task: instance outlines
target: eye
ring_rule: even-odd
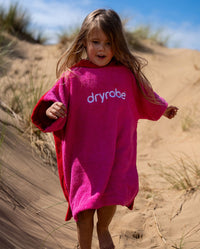
[[[100,42],[96,40],[93,40],[92,43],[94,44],[98,44]]]
[[[111,46],[111,42],[106,42],[107,47],[108,46]]]

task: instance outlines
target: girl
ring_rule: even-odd
[[[138,191],[138,176],[136,166],[136,153],[137,123],[139,119],[157,120],[163,115],[170,119],[174,117],[177,111],[177,107],[171,106],[167,107],[167,103],[153,91],[149,82],[141,71],[141,62],[129,51],[124,35],[121,20],[117,14],[112,10],[98,9],[89,14],[85,19],[79,33],[73,43],[60,59],[57,65],[57,75],[59,79],[53,87],[39,101],[33,111],[32,118],[33,123],[43,131],[54,133],[57,156],[59,176],[64,193],[69,205],[66,218],[67,221],[73,216],[77,224],[79,245],[81,249],[90,249],[91,245],[93,229],[93,218],[96,209],[98,219],[97,228],[100,249],[110,249],[115,248],[108,228],[116,209],[116,205],[123,205],[131,209]]]

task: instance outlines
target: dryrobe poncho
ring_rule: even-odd
[[[66,218],[67,221],[73,216],[77,221],[77,214],[82,211],[89,209],[97,209],[109,205],[123,205],[132,209],[135,196],[137,195],[138,189],[138,175],[136,167],[136,159],[137,127],[138,119],[143,119],[158,120],[167,108],[167,103],[155,93],[155,95],[160,104],[151,103],[144,98],[137,86],[134,76],[131,71],[124,66],[112,62],[107,66],[103,67],[99,67],[86,60],[82,60],[70,70],[71,72],[64,73],[56,83],[39,101],[33,111],[32,118],[33,123],[44,132],[53,132],[55,141],[57,155],[58,169],[61,185],[69,205]],[[56,120],[49,119],[45,114],[46,110],[52,103],[57,101],[63,103],[67,109],[67,117]]]

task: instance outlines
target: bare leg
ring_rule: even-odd
[[[80,249],[91,249],[92,237],[94,224],[93,219],[95,211],[95,210],[90,209],[92,210],[87,210],[79,213],[78,215],[77,228],[78,237]]]
[[[97,215],[98,219],[97,226],[97,231],[99,242],[100,249],[114,249],[115,247],[112,240],[111,236],[108,229],[109,225],[111,222],[116,210],[116,206],[106,206],[97,210]]]

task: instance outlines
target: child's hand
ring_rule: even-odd
[[[174,106],[168,106],[166,110],[163,115],[168,118],[171,119],[177,114],[178,108]]]
[[[55,120],[61,117],[64,118],[66,115],[66,110],[67,112],[65,105],[64,107],[63,103],[59,102],[57,102],[53,103],[46,111],[46,114],[48,118],[52,119],[56,119]]]

